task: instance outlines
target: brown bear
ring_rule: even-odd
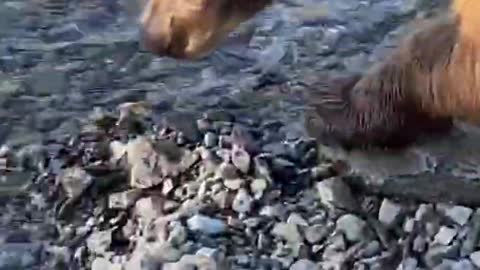
[[[477,14],[480,10],[480,0],[455,0],[452,4],[452,13],[444,15],[428,21],[403,41],[386,59],[372,67],[366,74],[349,76],[332,80],[308,91],[310,104],[306,114],[306,126],[310,134],[321,140],[332,138],[348,147],[374,145],[388,147],[401,147],[410,143],[422,134],[438,134],[450,129],[453,118],[477,124],[480,117],[480,37],[477,32],[480,28],[480,18]]]
[[[161,56],[166,56],[179,59],[196,59],[208,55],[212,51],[233,31],[243,22],[249,19],[274,1],[272,0],[149,0],[145,6],[140,17],[140,22],[142,30],[142,40],[145,48]]]
[[[449,130],[453,118],[475,123],[480,119],[480,36],[477,32],[480,28],[480,0],[454,0],[451,5],[451,12],[425,22],[413,33],[402,41],[391,54],[364,74],[348,76],[333,80],[308,91],[306,122],[307,128],[312,136],[323,139],[332,138],[346,146],[356,146],[375,145],[391,147],[408,144],[424,133],[436,133]],[[175,0],[150,0],[141,19],[144,30],[144,38],[147,48],[158,54],[178,58],[194,58],[204,56],[213,50],[227,34],[240,24],[267,6],[272,1],[262,0]]]

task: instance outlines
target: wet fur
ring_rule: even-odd
[[[480,20],[473,10],[480,10],[480,1],[472,0],[455,1],[452,6],[453,14],[448,14],[426,22],[420,29],[407,38],[383,61],[375,65],[363,76],[356,75],[327,82],[309,92],[309,108],[306,114],[306,123],[309,133],[320,140],[332,139],[347,147],[365,146],[402,147],[412,142],[423,134],[438,134],[448,131],[452,125],[452,119],[458,119],[477,124],[480,116],[480,37],[474,33],[480,29]]]
[[[157,0],[149,0],[145,6],[140,17],[140,23],[143,31],[143,44],[147,49],[160,56],[167,56],[179,59],[195,59],[203,57],[209,54],[233,31],[242,23],[248,20],[272,3],[273,0]]]

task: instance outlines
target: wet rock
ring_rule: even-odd
[[[427,245],[427,241],[424,236],[418,235],[414,238],[412,249],[417,252],[422,253],[426,250]]]
[[[66,71],[50,68],[46,68],[37,70],[31,73],[29,78],[25,81],[27,89],[34,95],[43,96],[61,93],[67,90],[68,84],[68,77]]]
[[[467,259],[462,259],[462,260],[455,262],[452,263],[451,268],[453,270],[474,270],[475,268],[471,261],[470,261]]]
[[[243,149],[249,153],[256,153],[259,151],[259,147],[255,141],[252,135],[248,129],[241,125],[235,125],[232,130],[231,136],[232,140],[232,144],[236,146],[238,148]]]
[[[93,181],[93,179],[85,170],[78,166],[67,168],[63,170],[63,174],[59,176],[59,181],[62,185],[62,186],[66,193],[69,198],[75,198],[81,195],[90,185]]]
[[[476,267],[480,268],[480,251],[476,251],[476,252],[471,253],[469,257],[471,261]]]
[[[413,231],[415,225],[415,221],[414,218],[407,218],[405,221],[403,228],[405,232],[410,233]]]
[[[303,259],[296,261],[295,263],[291,265],[289,269],[292,270],[319,270],[319,267],[313,262],[309,260]]]
[[[110,261],[106,259],[101,257],[96,257],[92,263],[91,268],[93,270],[114,270],[112,269],[113,265],[110,262]]]
[[[311,244],[315,244],[319,243],[325,239],[328,235],[329,232],[327,227],[324,225],[317,224],[317,225],[310,226],[305,229],[305,239]]]
[[[287,221],[287,223],[294,224],[299,225],[297,226],[307,227],[308,225],[307,221],[300,215],[297,213],[291,213],[288,218]]]
[[[415,220],[419,221],[423,221],[422,220],[433,212],[433,207],[432,205],[424,204],[420,204],[420,205],[417,210],[415,214]]]
[[[432,268],[433,267],[441,263],[442,259],[456,257],[456,255],[459,251],[457,246],[455,245],[443,246],[445,245],[434,245],[429,247],[428,251],[424,254],[424,259],[427,266]]]
[[[178,132],[181,132],[184,137],[190,142],[196,142],[201,140],[201,135],[199,131],[195,121],[196,117],[194,114],[183,112],[177,112],[173,111],[166,114],[163,120],[163,126],[171,128]]]
[[[295,243],[301,242],[302,241],[302,237],[300,233],[296,224],[284,223],[277,223],[272,230],[272,234],[279,238],[284,239],[288,242]]]
[[[255,179],[251,182],[250,187],[250,188],[253,194],[254,194],[254,198],[257,200],[261,199],[264,193],[268,186],[268,182],[266,180],[262,179]]]
[[[101,255],[106,253],[110,248],[110,246],[112,242],[112,232],[109,230],[105,231],[98,231],[93,233],[88,237],[87,242],[87,246],[90,251],[92,253]]]
[[[36,244],[24,243],[3,243],[0,247],[0,269],[30,269],[37,264],[41,258],[42,249],[42,245],[35,243]]]
[[[249,154],[242,148],[235,145],[234,144],[232,151],[232,161],[235,166],[243,173],[247,174],[250,168],[251,159]]]
[[[340,231],[344,233],[347,240],[353,242],[363,241],[363,240],[367,239],[368,227],[366,222],[358,217],[354,215],[350,214],[345,214],[338,219],[336,223],[336,227],[338,231]]]
[[[238,179],[238,177],[237,168],[230,163],[223,162],[225,163],[220,164],[216,172],[216,177],[218,177],[224,179]]]
[[[401,262],[397,268],[397,270],[416,270],[418,265],[418,263],[417,259],[410,257],[408,257]]]
[[[232,209],[238,213],[245,213],[250,212],[252,206],[253,200],[253,199],[248,193],[245,189],[240,189],[234,199],[232,205]]]
[[[243,179],[232,179],[230,180],[224,180],[223,182],[225,186],[226,187],[231,190],[239,190],[245,182]]]
[[[476,246],[477,246],[478,240],[480,236],[480,210],[476,210],[473,215],[472,218],[472,225],[468,231],[464,241],[463,241],[461,249],[461,254],[462,256],[466,256],[473,252],[474,251]]]
[[[43,37],[46,42],[67,42],[76,41],[82,38],[84,34],[80,31],[79,27],[74,23],[68,23],[70,24],[61,25],[60,27],[56,27],[52,29],[45,33],[44,37]]]
[[[462,226],[466,224],[470,217],[473,212],[474,211],[470,208],[462,206],[455,206],[448,208],[444,214],[456,223]]]
[[[434,242],[437,243],[444,245],[447,245],[451,243],[451,242],[457,234],[458,232],[456,229],[447,227],[446,226],[442,226],[437,234],[435,235]]]
[[[379,214],[378,218],[380,222],[382,222],[385,226],[390,227],[394,226],[398,222],[401,217],[402,211],[403,211],[402,206],[388,199],[384,199],[380,207]]]
[[[322,203],[329,207],[339,207],[343,209],[351,210],[355,210],[357,208],[357,204],[354,198],[348,185],[344,183],[341,179],[337,178],[329,178],[317,183],[316,188],[320,197]]]
[[[131,189],[126,191],[114,193],[109,195],[109,208],[116,209],[126,209],[133,205],[140,196],[142,191],[134,189]]]
[[[218,138],[216,134],[212,132],[207,132],[204,137],[204,142],[205,146],[211,148],[216,146],[218,142]]]
[[[193,231],[198,231],[205,234],[209,235],[213,235],[220,234],[226,231],[227,227],[227,226],[224,221],[197,214],[188,219],[187,222],[188,228]]]
[[[144,223],[148,223],[164,213],[162,207],[163,203],[163,199],[161,197],[157,196],[150,196],[152,197],[147,197],[139,199],[136,203],[135,206],[134,210],[135,216],[139,217],[142,220],[146,222]]]
[[[185,243],[187,239],[187,232],[186,228],[179,222],[175,221],[169,224],[169,231],[170,229],[169,235],[167,241],[173,245],[174,246],[179,246]]]

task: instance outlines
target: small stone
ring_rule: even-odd
[[[261,199],[264,193],[268,186],[268,184],[266,180],[264,179],[255,179],[251,182],[250,187],[250,188],[254,195],[254,198],[257,200]]]
[[[105,254],[107,250],[109,250],[110,246],[112,242],[112,232],[109,230],[105,231],[98,231],[91,234],[87,239],[87,246],[89,250],[93,253],[101,255],[101,254]]]
[[[453,256],[457,257],[455,256],[458,252],[458,247],[454,245],[445,246],[443,245],[432,245],[424,255],[424,260],[428,267],[432,268],[437,265],[441,263],[444,258],[450,258]]]
[[[300,233],[296,224],[282,223],[277,223],[272,230],[272,234],[277,237],[284,239],[288,242],[297,243],[302,241],[302,237]]]
[[[212,248],[202,247],[196,253],[196,255],[200,256],[204,256],[212,259],[216,261],[217,260],[219,259],[220,255],[221,252],[217,249]]]
[[[162,214],[162,198],[157,196],[152,196],[150,197],[145,197],[140,199],[136,202],[134,211],[135,215],[142,219],[145,223],[146,224],[155,219]]]
[[[426,249],[427,244],[427,240],[423,236],[419,235],[417,235],[413,242],[413,248],[412,246],[413,251],[420,253],[423,253]]]
[[[227,227],[225,223],[221,220],[212,218],[205,216],[197,214],[187,220],[187,224],[190,230],[195,231],[199,231],[206,234],[211,235],[221,234],[221,233],[225,232]]]
[[[181,223],[177,221],[172,221],[169,225],[170,230],[167,241],[173,245],[174,246],[179,246],[185,243],[187,239],[187,233],[186,229]]]
[[[405,232],[410,233],[413,231],[415,225],[415,221],[414,218],[407,218],[405,222],[403,228]]]
[[[355,242],[361,241],[365,239],[368,227],[366,222],[358,217],[354,215],[350,214],[345,214],[337,220],[336,224],[337,230],[345,233],[345,236],[348,241]]]
[[[478,241],[480,234],[480,209],[476,209],[474,214],[473,214],[471,223],[472,223],[462,244],[461,251],[461,256],[466,256],[472,253],[475,249],[478,243]]]
[[[428,204],[421,204],[418,208],[415,214],[415,220],[420,221],[421,221],[428,215],[433,212],[433,206]]]
[[[239,190],[244,182],[246,182],[243,179],[239,178],[235,179],[225,179],[223,182],[226,187],[231,190]]]
[[[246,174],[248,173],[250,168],[251,160],[250,156],[247,151],[242,148],[235,145],[234,145],[232,149],[232,161],[236,168],[237,167],[242,173]]]
[[[469,257],[471,261],[476,267],[480,268],[480,251],[476,251],[476,252],[471,253]]]
[[[134,204],[141,194],[141,191],[136,189],[132,189],[126,191],[114,193],[109,195],[109,208],[114,209],[127,209]]]
[[[218,138],[216,134],[212,132],[207,132],[204,137],[204,143],[206,147],[211,148],[216,146],[218,142]]]
[[[300,259],[290,266],[289,270],[319,270],[319,267],[313,262],[309,260],[304,259]]]
[[[69,82],[68,77],[68,73],[64,70],[49,68],[38,70],[30,73],[30,78],[27,79],[26,82],[27,89],[31,91],[35,95],[43,96],[50,95],[63,92],[67,89]]]
[[[234,179],[238,179],[238,177],[237,168],[231,164],[229,163],[223,162],[225,163],[220,164],[216,172],[216,176],[217,178],[221,178],[225,180]]]
[[[300,215],[297,213],[291,213],[288,218],[287,221],[287,223],[294,224],[305,227],[309,226],[308,225],[307,221]]]
[[[76,167],[72,167],[64,169],[63,174],[59,175],[60,181],[66,193],[69,198],[75,198],[81,195],[92,182],[93,180],[92,178],[86,171],[79,167],[75,166]]]
[[[439,231],[435,236],[434,241],[434,243],[438,243],[444,245],[449,245],[456,235],[457,235],[458,231],[452,228],[446,227],[447,226],[442,226]]]
[[[380,207],[378,218],[380,222],[382,222],[385,226],[390,228],[396,224],[400,218],[400,216],[403,210],[401,205],[398,204],[388,199],[384,199]]]
[[[450,269],[453,270],[475,270],[475,268],[473,264],[470,260],[466,259],[462,259],[462,260],[455,262],[454,261]]]
[[[107,259],[100,257],[98,257],[94,259],[91,266],[91,270],[110,270],[112,266],[112,264]]]
[[[250,212],[252,206],[253,200],[253,199],[248,193],[245,189],[240,189],[234,199],[232,205],[232,209],[238,213],[245,213]]]
[[[329,178],[317,183],[316,188],[319,194],[322,203],[329,207],[338,207],[349,210],[354,210],[357,208],[357,204],[354,198],[348,185],[343,182],[340,178]]]
[[[409,257],[407,258],[401,262],[397,268],[397,270],[416,270],[417,268],[418,263],[417,259],[416,259],[412,257]]]
[[[470,208],[462,206],[454,206],[448,209],[447,208],[445,215],[455,222],[456,223],[462,226],[466,224],[473,212],[474,211]]]
[[[317,225],[310,226],[306,228],[304,233],[305,235],[305,239],[311,244],[315,244],[319,243],[325,239],[328,235],[328,229],[325,225],[315,224]]]

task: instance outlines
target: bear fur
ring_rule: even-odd
[[[142,32],[142,43],[146,49],[160,56],[165,56],[180,59],[197,59],[208,55],[233,31],[242,23],[248,20],[260,11],[272,3],[273,0],[148,0],[140,17],[140,21]]]
[[[332,139],[346,147],[367,146],[402,147],[412,142],[423,134],[439,134],[448,131],[452,125],[452,120],[457,119],[476,124],[480,118],[480,36],[474,32],[480,30],[480,20],[475,11],[480,11],[480,1],[472,0],[456,0],[452,5],[451,13],[429,20],[410,36],[405,39],[386,59],[375,65],[363,75],[354,75],[332,80],[308,91],[309,108],[306,114],[306,126],[309,133],[320,140]]]

